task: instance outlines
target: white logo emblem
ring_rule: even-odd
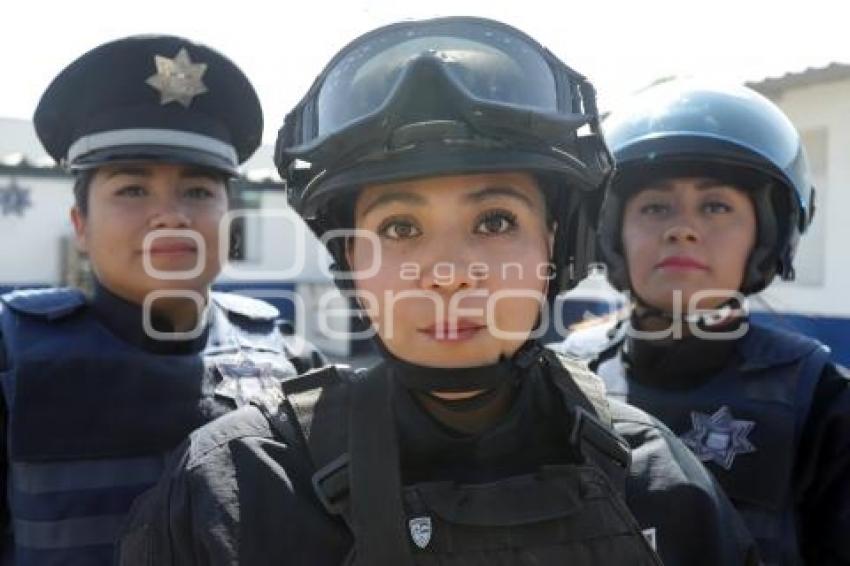
[[[656,527],[651,527],[653,528],[643,529],[642,533],[652,549],[652,550],[657,552],[657,536]]]
[[[421,550],[427,547],[431,539],[432,531],[432,523],[430,517],[420,517],[409,520],[409,530],[413,541]]]

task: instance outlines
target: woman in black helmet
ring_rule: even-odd
[[[750,322],[744,309],[747,296],[765,289],[776,276],[793,279],[793,259],[798,240],[811,222],[815,196],[799,136],[787,117],[767,99],[745,87],[725,87],[690,81],[677,81],[648,89],[620,111],[614,111],[605,123],[606,136],[618,162],[618,170],[601,216],[600,245],[611,282],[635,301],[630,317],[574,332],[559,349],[586,359],[605,381],[610,393],[640,407],[664,421],[712,471],[747,522],[768,564],[850,564],[850,380],[829,359],[828,349],[813,339]]]
[[[636,409],[606,400],[598,379],[579,364],[541,348],[534,335],[545,329],[547,297],[576,283],[586,262],[591,224],[612,166],[599,132],[593,87],[525,34],[497,22],[472,18],[450,18],[382,27],[354,41],[333,59],[301,103],[289,114],[278,141],[277,165],[290,184],[291,202],[327,246],[337,265],[338,284],[358,301],[384,359],[363,375],[332,367],[284,383],[288,406],[277,415],[249,409],[197,430],[159,487],[141,501],[122,540],[122,564],[374,564],[660,564],[655,548],[665,564],[744,564],[753,559],[747,533],[697,460],[667,430]]]

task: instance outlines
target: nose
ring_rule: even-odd
[[[154,205],[149,218],[149,225],[151,229],[173,229],[186,228],[191,225],[191,217],[187,212],[181,202],[176,198],[169,195],[161,197]]]
[[[457,248],[462,248],[463,244],[453,247],[442,245],[439,253],[435,254],[429,264],[423,267],[423,274],[421,280],[421,287],[427,290],[449,295],[458,291],[475,289],[485,274],[480,270],[481,264],[472,262]]]
[[[683,218],[678,220],[673,224],[664,232],[663,237],[664,242],[672,244],[681,243],[697,243],[701,240],[699,233],[690,221]]]

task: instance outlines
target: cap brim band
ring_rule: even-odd
[[[135,151],[139,156],[136,160],[157,160],[160,155],[174,154],[163,161],[184,161],[174,156],[182,155],[189,157],[188,162],[211,166],[228,171],[235,171],[238,163],[236,152],[233,146],[221,140],[200,134],[166,129],[124,129],[92,134],[79,138],[68,150],[67,161],[72,169],[94,165],[94,156],[100,156],[101,162],[131,158]],[[147,158],[147,153],[139,150],[144,147],[151,156]]]
[[[238,170],[231,163],[214,155],[191,149],[176,149],[168,147],[154,146],[125,146],[127,147],[111,148],[90,153],[70,164],[70,170],[82,170],[111,165],[146,163],[154,163],[186,165],[212,169],[223,173],[229,176],[237,176]]]

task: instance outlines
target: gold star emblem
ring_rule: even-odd
[[[208,90],[201,80],[207,68],[207,63],[192,63],[186,48],[181,48],[173,59],[159,55],[154,56],[157,72],[146,80],[147,84],[161,93],[160,105],[165,105],[173,102],[177,102],[187,108],[191,105],[194,97],[206,93]]]

